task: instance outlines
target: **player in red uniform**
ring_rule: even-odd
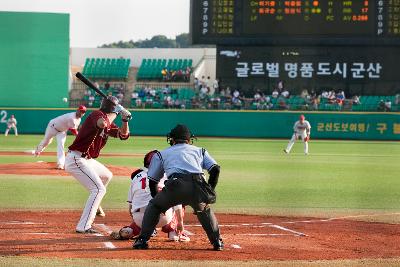
[[[80,219],[76,228],[76,233],[98,233],[91,227],[102,199],[106,192],[106,188],[112,177],[112,172],[102,164],[94,159],[99,156],[101,150],[105,145],[109,136],[125,140],[129,138],[129,129],[128,122],[132,115],[120,105],[116,97],[111,96],[103,100],[100,109],[93,112],[87,117],[73,143],[70,147],[66,157],[65,170],[77,179],[90,193]],[[113,123],[119,112],[122,117],[122,126],[120,127]]]

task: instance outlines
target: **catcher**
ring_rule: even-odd
[[[308,142],[310,138],[310,132],[311,128],[310,123],[306,120],[304,115],[300,115],[299,120],[295,122],[293,129],[294,129],[294,133],[291,139],[288,144],[286,149],[282,150],[287,154],[290,153],[291,150],[294,143],[295,143],[296,139],[302,139],[304,143],[304,151],[305,155],[308,155]]]
[[[131,225],[123,227],[117,232],[113,232],[109,235],[116,240],[124,240],[137,238],[141,230],[144,213],[149,202],[152,198],[149,187],[149,181],[147,177],[147,169],[154,154],[158,153],[157,149],[147,153],[144,158],[144,167],[133,172],[131,175],[132,180],[128,194],[129,212],[132,219]],[[161,227],[161,230],[167,234],[170,241],[188,242],[191,239],[183,232],[178,234],[178,229],[183,229],[183,224],[184,210],[181,205],[177,205],[167,210],[160,216],[160,220],[156,227]],[[158,191],[161,191],[164,186],[164,181],[160,181],[158,185]],[[155,230],[153,236],[157,233]]]

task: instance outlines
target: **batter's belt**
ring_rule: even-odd
[[[69,153],[77,157],[86,158],[84,159],[89,159],[92,157],[90,157],[84,153],[79,151],[73,150],[68,150],[68,154]]]

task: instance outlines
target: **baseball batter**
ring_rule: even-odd
[[[102,101],[100,109],[92,112],[86,119],[81,128],[72,145],[69,146],[69,150],[66,157],[65,170],[77,179],[90,193],[76,228],[76,233],[98,233],[91,227],[102,199],[106,193],[106,188],[112,177],[111,171],[95,159],[99,156],[101,149],[105,146],[109,136],[123,140],[129,139],[129,127],[128,122],[132,115],[120,105],[116,97],[110,96]],[[122,125],[120,128],[113,122],[119,113],[122,117]]]
[[[131,175],[131,182],[128,194],[129,212],[132,218],[132,222],[131,225],[123,227],[117,232],[112,232],[111,237],[115,239],[129,239],[136,238],[139,234],[141,229],[144,213],[149,202],[152,198],[149,186],[149,181],[147,175],[148,170],[147,169],[154,154],[158,152],[156,149],[146,154],[144,158],[144,167],[135,171]],[[179,234],[176,229],[183,229],[183,221],[184,213],[182,205],[177,205],[169,209],[164,213],[160,215],[160,219],[156,227],[161,227],[162,231],[168,234],[169,240],[174,241],[187,242],[191,240],[185,233]],[[161,191],[164,186],[164,181],[167,179],[163,178],[158,185],[158,191]]]
[[[153,156],[148,172],[149,184],[151,194],[154,198],[150,200],[144,215],[141,232],[133,245],[133,249],[147,249],[149,240],[159,220],[161,213],[178,204],[187,205],[191,206],[207,235],[210,242],[213,246],[214,251],[222,251],[224,246],[221,238],[217,220],[209,205],[216,202],[216,197],[214,189],[217,184],[220,171],[220,167],[205,149],[193,146],[191,141],[193,137],[188,127],[178,124],[168,135],[167,140],[171,146]],[[161,178],[164,177],[164,172],[168,178],[165,186],[162,191],[157,193],[157,185]],[[203,169],[207,170],[210,175],[207,183],[204,177]],[[184,231],[183,227],[182,229],[176,229],[179,233]]]
[[[15,136],[18,136],[17,125],[17,121],[14,115],[11,115],[9,119],[7,121],[7,127],[5,131],[5,136],[8,136],[9,130],[12,128],[14,131]]]
[[[67,113],[50,120],[47,126],[43,140],[39,144],[34,152],[35,156],[39,156],[45,149],[48,145],[52,143],[54,136],[57,140],[57,169],[64,169],[65,162],[65,158],[64,147],[68,129],[75,137],[78,133],[77,129],[86,111],[86,107],[81,104],[75,112]]]
[[[294,129],[294,133],[288,144],[286,149],[282,150],[288,154],[291,150],[296,140],[297,139],[301,138],[303,140],[304,144],[304,151],[305,155],[308,155],[308,143],[310,136],[311,127],[309,122],[306,120],[304,115],[300,115],[299,120],[295,122],[293,129]]]

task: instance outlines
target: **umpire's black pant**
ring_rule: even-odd
[[[144,239],[149,240],[159,220],[160,214],[164,212],[171,207],[179,204],[186,205],[190,205],[193,209],[196,215],[207,235],[212,245],[220,239],[220,233],[218,223],[216,218],[209,206],[205,203],[199,202],[196,189],[197,184],[194,181],[194,179],[204,179],[201,175],[197,174],[189,175],[175,174],[171,175],[162,191],[158,193],[149,203],[144,214],[142,225],[142,229],[139,237]]]

